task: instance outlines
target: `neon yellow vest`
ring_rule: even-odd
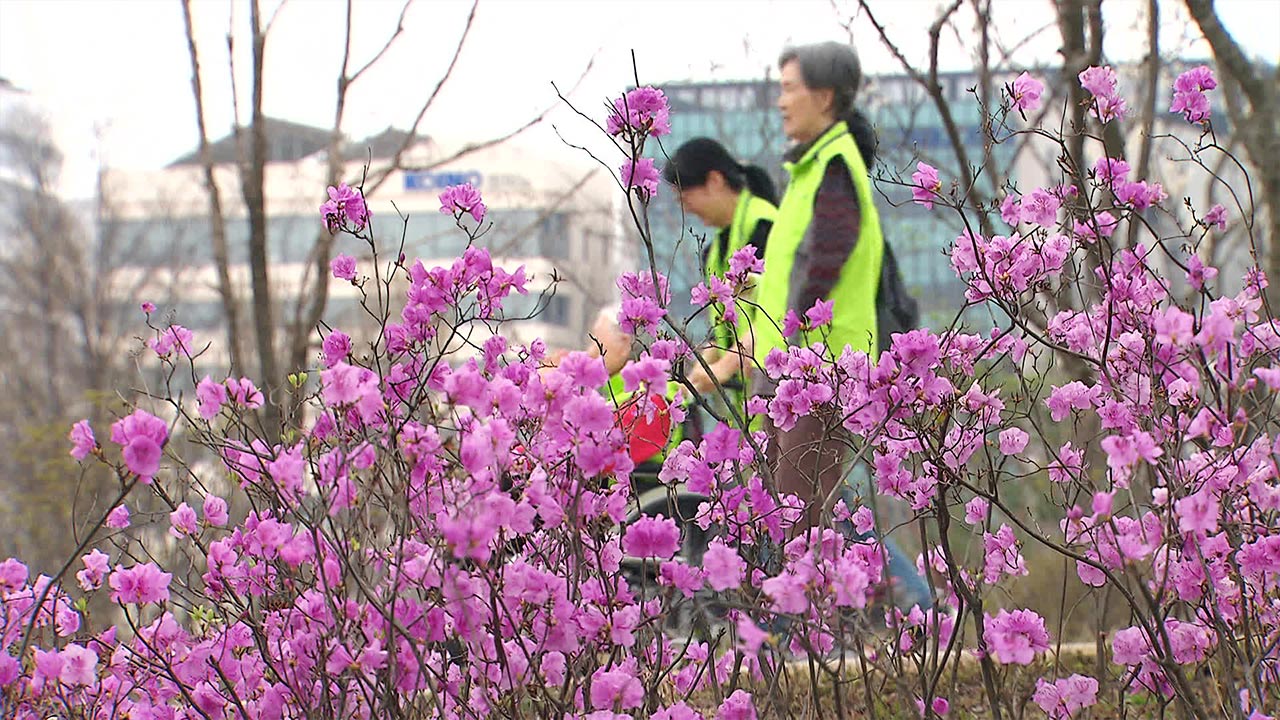
[[[778,209],[767,200],[753,195],[746,187],[740,193],[728,234],[723,255],[718,241],[711,246],[706,265],[707,280],[713,275],[724,276],[730,271],[730,257],[747,245],[761,221],[774,222]],[[749,303],[741,302],[736,307],[737,320],[733,329],[720,320],[721,313],[716,314],[714,336],[717,347],[726,350],[736,347],[738,338],[746,336],[752,330],[754,306]]]
[[[828,164],[837,159],[846,163],[853,182],[860,208],[861,226],[856,247],[842,268],[837,281],[826,300],[834,300],[833,319],[829,327],[809,335],[811,343],[824,337],[830,353],[838,357],[847,345],[875,356],[877,345],[876,299],[883,252],[883,239],[867,169],[846,124],[842,120],[825,132],[797,162],[783,164],[791,176],[766,245],[764,272],[757,291],[759,309],[754,327],[755,338],[754,357],[761,366],[772,349],[787,347],[781,331],[786,313],[792,273],[796,252],[813,218],[815,196]]]

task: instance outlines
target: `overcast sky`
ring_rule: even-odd
[[[595,58],[592,68],[573,97],[582,109],[600,116],[600,102],[632,81],[631,50],[635,51],[641,82],[759,78],[786,44],[850,38],[842,23],[850,22],[867,74],[899,70],[850,0],[481,0],[472,32],[454,74],[421,127],[428,133],[453,139],[477,140],[513,127],[555,101],[552,81],[567,91]],[[196,132],[180,0],[0,0],[0,76],[31,93],[54,117],[69,158],[68,174],[82,178],[99,156],[113,167],[157,167],[194,148]],[[470,1],[417,0],[407,16],[403,35],[375,70],[365,76],[350,97],[344,129],[355,138],[392,126],[406,127],[448,63],[470,7]],[[335,78],[341,62],[344,3],[340,0],[287,0],[277,15],[268,40],[264,110],[269,115],[323,127],[332,124]],[[212,135],[224,135],[233,116],[225,34],[233,25],[237,34],[237,76],[244,118],[248,85],[248,3],[241,0],[194,0],[194,13]],[[1058,43],[1050,0],[995,0],[995,20],[1004,42],[1014,44],[1043,27],[1049,28],[1013,55],[1020,66],[1054,62]],[[1217,0],[1225,25],[1251,55],[1280,59],[1280,0]],[[910,59],[923,62],[928,22],[936,14],[937,0],[872,0],[871,6]],[[352,67],[366,62],[394,28],[402,0],[357,0],[354,9]],[[1104,5],[1108,30],[1106,52],[1111,61],[1138,60],[1145,47],[1139,17],[1146,0],[1108,0]],[[1162,1],[1163,47],[1184,49],[1184,56],[1209,56],[1178,2]],[[973,63],[956,38],[949,38],[941,60],[948,69],[966,69]],[[564,133],[587,133],[566,111],[553,115]],[[272,16],[279,0],[263,0],[264,15]],[[533,136],[556,142],[549,126]],[[74,194],[84,189],[73,180],[68,189]]]

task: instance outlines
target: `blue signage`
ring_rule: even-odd
[[[409,191],[425,191],[442,190],[447,187],[469,183],[475,188],[480,189],[482,182],[482,175],[476,171],[443,170],[445,171],[404,171],[404,190]]]

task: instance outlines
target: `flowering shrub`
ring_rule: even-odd
[[[505,271],[474,243],[448,267],[380,261],[368,210],[357,189],[330,188],[321,221],[367,240],[374,262],[335,259],[334,276],[404,286],[404,308],[394,316],[383,293],[364,299],[380,322],[374,342],[357,350],[341,330],[324,338],[318,387],[303,399],[309,418],[268,446],[251,417],[264,398],[249,379],[202,379],[193,409],[177,398],[121,417],[102,446],[86,421],[69,433],[74,457],[112,468],[121,492],[59,577],[31,576],[17,559],[0,562],[0,704],[6,717],[231,718],[411,717],[754,718],[788,706],[776,689],[852,670],[898,689],[927,718],[951,712],[945,676],[966,651],[980,663],[985,708],[993,717],[1019,717],[1029,701],[1054,720],[1075,717],[1099,701],[1099,682],[1179,708],[1189,717],[1269,717],[1280,670],[1280,488],[1273,411],[1280,380],[1280,325],[1266,315],[1259,298],[1267,279],[1253,269],[1236,296],[1214,294],[1214,268],[1182,261],[1170,242],[1111,244],[1115,226],[1165,208],[1159,184],[1130,179],[1122,158],[1078,159],[1085,182],[1033,189],[992,208],[1013,227],[1007,236],[960,233],[950,255],[970,300],[1003,312],[1009,322],[988,332],[912,330],[878,360],[813,344],[773,351],[763,369],[778,383],[774,398],[753,398],[746,409],[786,429],[801,415],[822,416],[873,472],[862,504],[822,497],[825,523],[801,526],[802,501],[772,490],[762,434],[732,421],[671,450],[656,481],[698,503],[696,511],[639,512],[636,472],[603,385],[609,380],[601,359],[573,352],[551,368],[542,342],[516,347],[494,334],[464,357],[455,350],[525,287],[524,269]],[[1060,641],[1036,610],[1003,606],[1008,586],[1037,576],[1022,554],[1030,542],[1069,562],[1084,585],[1107,589],[1124,603],[1128,622],[1111,633],[1098,677],[1041,671],[1038,661]],[[621,373],[641,404],[663,395],[696,349],[670,322],[666,280],[653,269],[621,277],[623,327],[643,330],[649,344]],[[933,608],[897,607],[872,501],[901,500],[927,543],[919,561],[937,600]],[[634,163],[647,135],[668,130],[662,94],[641,87],[614,103],[607,130],[625,138]],[[733,257],[730,273],[694,290],[694,305],[736,306],[759,262],[750,246]],[[157,330],[154,361],[198,377],[192,333],[175,326]],[[164,554],[127,507],[142,492],[166,504],[172,553]],[[1095,67],[1080,75],[1103,121],[1124,113],[1114,73]],[[925,206],[954,206],[936,169],[920,164],[911,195]],[[443,211],[482,220],[485,207],[475,189],[451,188],[441,198]],[[1057,525],[1033,523],[1018,504],[1030,486],[1059,511]],[[819,335],[832,310],[821,302],[786,331]],[[1033,109],[1042,87],[1027,76],[1014,84],[1009,107]],[[86,615],[86,598],[105,593],[119,614],[109,627]],[[209,450],[219,469],[187,463],[177,450],[177,436]],[[1178,241],[1192,242],[1227,220],[1219,205]],[[1164,268],[1183,264],[1189,296],[1179,295]],[[697,529],[711,539],[694,553],[685,548]],[[1179,93],[1212,89],[1198,74]]]

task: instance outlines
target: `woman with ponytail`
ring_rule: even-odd
[[[745,165],[734,159],[722,143],[704,137],[690,140],[679,147],[664,168],[664,179],[677,190],[682,208],[709,226],[720,230],[703,251],[704,277],[723,276],[728,273],[732,256],[747,245],[755,247],[757,257],[763,257],[776,212],[776,190],[767,172],[757,166]],[[715,317],[715,347],[703,357],[711,369],[710,376],[699,366],[690,374],[690,381],[700,392],[711,392],[717,382],[728,389],[739,413],[745,415],[744,370],[750,366],[751,348],[752,306],[740,302],[735,309],[736,322],[731,324]]]
[[[877,143],[871,124],[855,104],[861,81],[860,61],[852,47],[834,42],[794,47],[783,52],[779,60],[781,92],[777,102],[785,135],[796,144],[784,155],[790,179],[766,245],[765,267],[757,292],[758,312],[755,325],[754,358],[762,368],[770,351],[792,344],[824,343],[829,356],[839,357],[846,349],[866,352],[874,365],[891,332],[909,329],[877,317],[885,291],[901,288],[901,279],[883,238],[868,171],[875,158]],[[801,417],[791,430],[774,433],[771,450],[778,490],[795,494],[807,502],[808,513],[800,526],[816,525],[823,502],[848,474],[839,418]],[[896,601],[903,606],[931,606],[929,587],[893,543],[886,541],[891,573],[898,582]],[[784,337],[781,328],[789,311],[802,320],[817,301],[831,302],[830,320],[825,327]],[[771,394],[772,385],[763,376],[756,386],[758,394]],[[847,498],[854,494],[850,485],[842,488]],[[853,473],[866,477],[866,468],[855,468]]]

